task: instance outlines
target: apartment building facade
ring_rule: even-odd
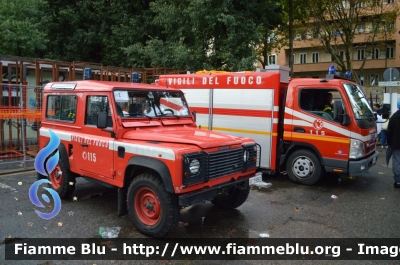
[[[384,81],[383,73],[388,68],[393,67],[400,70],[400,20],[399,17],[393,23],[382,20],[378,23],[364,22],[360,21],[356,27],[352,49],[351,57],[353,68],[358,74],[360,78],[359,82],[368,96],[372,93],[374,102],[381,102],[383,98],[382,92],[390,93],[390,87],[379,87],[379,82]],[[329,66],[333,65],[337,66],[330,53],[326,52],[319,39],[319,34],[310,30],[295,33],[293,55],[294,64],[292,77],[304,77],[323,78],[327,73]],[[289,67],[289,47],[284,47],[280,50],[271,52],[268,59],[269,64],[276,64]],[[379,27],[374,48],[366,41],[367,37],[372,35],[375,27]],[[400,0],[384,0],[383,5],[393,5],[393,8],[400,6]],[[337,46],[341,57],[345,60],[345,51],[340,49],[340,45]],[[400,87],[391,87],[393,92],[400,92]],[[364,61],[364,58],[367,58],[362,71],[359,71]],[[346,1],[342,2],[346,7]],[[342,34],[339,30],[336,34]]]

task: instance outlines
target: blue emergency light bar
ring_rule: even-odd
[[[83,79],[86,80],[92,80],[92,72],[91,68],[85,68],[84,71],[84,75]]]
[[[133,72],[131,76],[131,79],[132,83],[139,83],[141,82],[140,77],[138,72]]]
[[[324,80],[330,80],[335,78],[338,79],[344,79],[353,81],[352,80],[352,75],[350,71],[346,71],[346,73],[337,72],[334,65],[331,65],[328,70],[328,74],[326,75],[326,79]]]

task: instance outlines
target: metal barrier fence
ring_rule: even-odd
[[[2,84],[2,90],[0,96],[0,172],[6,170],[21,169],[33,166],[34,160],[39,150],[39,144],[38,140],[41,117],[41,111],[43,87],[22,85],[23,84]]]

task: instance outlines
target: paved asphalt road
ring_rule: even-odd
[[[399,208],[400,196],[400,189],[394,189],[391,169],[384,166],[384,153],[380,153],[377,164],[364,176],[345,178],[340,184],[335,177],[326,178],[315,186],[304,186],[295,184],[289,180],[287,176],[263,176],[264,181],[272,183],[272,187],[265,189],[252,188],[248,201],[236,210],[222,211],[208,202],[197,204],[182,210],[178,229],[169,237],[178,238],[253,237],[258,238],[261,233],[266,233],[272,238],[400,238],[400,212]],[[120,238],[146,238],[134,228],[128,216],[116,217],[117,196],[115,192],[82,179],[77,180],[77,189],[74,194],[78,200],[63,200],[61,212],[52,220],[43,220],[34,212],[35,206],[30,202],[28,194],[29,187],[36,181],[36,173],[30,173],[0,176],[0,235],[3,239],[9,237],[46,238],[98,238],[99,227],[121,227]],[[185,261],[117,261],[4,261],[4,241],[0,246],[0,264],[151,264],[173,263],[178,264],[220,264],[222,261],[191,261],[189,256]],[[399,259],[395,261],[260,261],[224,261],[230,264],[385,264],[399,264]],[[332,199],[331,195],[336,195],[338,199]]]

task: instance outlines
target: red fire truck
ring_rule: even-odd
[[[296,78],[289,81],[288,68],[278,66],[253,72],[231,73],[219,73],[176,75],[161,75],[157,85],[177,88],[183,91],[193,111],[197,114],[197,124],[200,128],[228,133],[232,135],[252,137],[261,147],[261,168],[268,173],[273,173],[286,171],[290,178],[297,183],[311,185],[315,183],[328,172],[354,176],[362,174],[375,164],[377,159],[376,142],[377,136],[376,121],[367,99],[361,87],[346,76],[332,69],[324,79]],[[333,98],[333,102],[325,102],[328,97]],[[330,105],[331,112],[326,110],[326,105]]]

